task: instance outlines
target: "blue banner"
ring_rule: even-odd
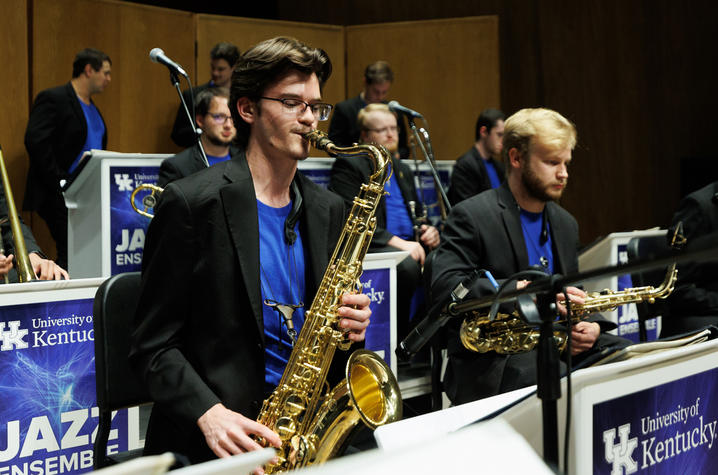
[[[130,204],[130,197],[134,189],[138,186],[145,183],[156,184],[158,179],[159,166],[111,166],[110,171],[110,243],[111,275],[141,270],[141,265],[146,232],[150,219],[135,212]],[[149,192],[140,192],[136,197],[136,204],[139,209],[145,210],[142,200]],[[145,211],[153,212],[152,208]]]
[[[635,304],[620,305],[617,309],[617,321],[618,327],[617,331],[618,335],[628,339],[636,343],[640,342],[639,323],[637,309]],[[647,319],[645,323],[646,327],[647,341],[652,341],[658,339],[658,333],[657,318]],[[621,291],[625,289],[634,287],[630,274],[617,276],[617,291]],[[617,246],[618,258],[618,263],[623,264],[628,263],[627,245],[623,244]]]
[[[593,409],[593,473],[600,474],[663,473],[667,474],[682,473],[718,473],[718,405],[714,403],[718,388],[718,369],[713,369],[691,376],[595,405]]]
[[[419,198],[424,204],[428,211],[428,218],[433,223],[437,223],[441,218],[441,212],[438,199],[438,192],[431,172],[427,170],[421,170],[418,176],[417,193]],[[448,190],[450,179],[449,170],[436,170],[445,191]]]
[[[366,331],[365,348],[377,352],[390,367],[393,356],[391,345],[391,313],[390,272],[389,268],[378,269],[364,270],[361,280],[363,288],[363,293],[371,299],[370,307],[372,312],[370,323]]]
[[[96,405],[94,357],[93,298],[85,299],[0,307],[0,385],[2,392],[0,399],[0,474],[40,474],[83,473],[92,470],[92,447],[98,422],[98,411]],[[111,453],[125,451],[129,446],[135,448],[139,441],[129,441],[127,411],[119,411],[114,418],[109,445]]]

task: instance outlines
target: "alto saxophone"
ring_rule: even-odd
[[[310,309],[306,312],[304,323],[278,386],[264,403],[257,420],[279,434],[282,444],[277,453],[278,463],[265,466],[266,473],[280,472],[326,461],[344,450],[360,421],[372,428],[401,419],[402,403],[397,381],[388,366],[373,352],[362,350],[355,351],[350,357],[345,370],[346,379],[329,391],[326,383],[327,373],[336,349],[347,350],[350,343],[338,325],[340,318],[337,313],[344,293],[358,291],[363,261],[376,225],[375,212],[384,193],[384,184],[391,174],[391,162],[389,154],[383,147],[374,145],[361,145],[343,148],[336,147],[322,132],[315,130],[304,136],[315,147],[337,157],[368,156],[374,163],[375,172],[354,199],[352,209]]]
[[[475,352],[484,353],[491,351],[501,354],[515,354],[530,351],[537,345],[539,338],[539,329],[523,321],[516,312],[509,314],[499,313],[492,322],[487,315],[481,315],[475,312],[461,323],[460,338],[464,347]],[[673,290],[677,276],[677,267],[673,264],[669,268],[663,281],[658,288],[647,286],[630,288],[619,291],[607,290],[589,293],[583,305],[571,304],[571,320],[574,324],[591,313],[614,310],[620,305],[643,302],[654,303],[656,299],[666,299]],[[554,339],[560,351],[565,349],[567,338],[565,331],[554,331]],[[566,323],[566,319],[555,322]],[[560,300],[559,304],[566,303]]]

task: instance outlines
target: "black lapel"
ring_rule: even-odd
[[[72,86],[71,82],[68,82],[66,86],[66,91],[68,95],[72,110],[76,117],[76,122],[83,131],[83,136],[87,137],[87,125],[85,117],[80,104],[80,100]]]
[[[513,196],[509,188],[507,183],[505,183],[497,189],[497,195],[498,203],[502,210],[501,214],[508,238],[511,244],[514,255],[518,266],[517,270],[524,270],[528,268],[529,263],[527,250],[520,219],[520,209]]]
[[[262,340],[264,340],[263,321],[259,260],[259,240],[256,198],[252,180],[246,160],[243,153],[228,163],[223,176],[230,182],[219,189],[229,232],[237,254],[242,276],[254,315]]]
[[[570,261],[570,257],[576,250],[571,248],[576,245],[572,239],[566,239],[566,237],[571,236],[571,230],[566,226],[567,222],[561,219],[558,212],[558,205],[550,201],[546,206],[546,211],[554,249],[556,253],[554,265],[554,273],[567,273],[567,265]]]
[[[400,189],[407,211],[409,208],[408,202],[412,201],[416,201],[417,199],[412,192],[414,176],[407,166],[398,159],[392,159],[392,165],[394,168],[393,174]]]
[[[201,170],[207,167],[201,152],[199,145],[196,142],[193,147],[193,151],[192,155],[193,161],[192,167],[195,168],[196,166],[196,170]]]
[[[319,190],[310,183],[308,178],[298,171],[295,176],[295,181],[298,185],[303,198],[303,207],[301,214],[300,230],[302,229],[302,240],[305,250],[305,257],[311,265],[312,281],[307,280],[307,290],[313,293],[318,288],[329,261],[330,251],[328,242],[330,225],[330,213],[327,204],[319,194]]]

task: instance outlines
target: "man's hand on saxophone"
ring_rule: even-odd
[[[204,436],[208,445],[215,455],[222,458],[255,450],[259,450],[263,448],[251,435],[260,437],[267,441],[271,447],[281,447],[281,440],[278,434],[261,424],[227,408],[222,403],[217,403],[208,410],[198,419],[197,423]]]
[[[342,329],[348,330],[348,339],[354,342],[359,342],[363,341],[365,337],[366,329],[370,323],[371,309],[369,308],[370,300],[368,296],[363,294],[355,294],[345,293],[342,300],[344,305],[338,309],[338,313],[342,318],[339,323]]]

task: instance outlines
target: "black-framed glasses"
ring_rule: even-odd
[[[261,96],[260,99],[263,99],[281,102],[288,113],[295,113],[299,115],[304,113],[309,108],[317,121],[322,121],[327,120],[331,111],[333,106],[331,104],[323,103],[318,103],[310,104],[302,100],[290,98],[276,98]]]
[[[231,122],[233,122],[231,115],[229,115],[218,113],[220,114],[209,114],[213,121],[217,124],[224,124],[228,120]]]

